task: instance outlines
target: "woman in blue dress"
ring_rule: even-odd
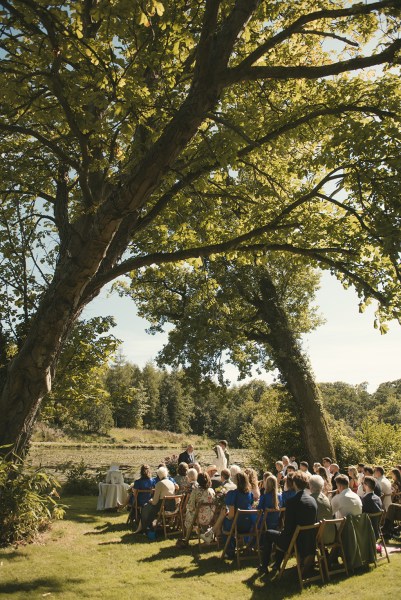
[[[227,514],[223,523],[223,531],[230,531],[235,515],[237,509],[246,510],[251,510],[253,507],[254,499],[248,477],[245,473],[239,472],[236,477],[237,481],[237,489],[227,492],[225,501],[227,509]],[[251,530],[256,520],[256,514],[252,515],[242,515],[240,519],[237,522],[238,532],[245,533]],[[231,538],[230,543],[230,547],[227,553],[228,558],[232,558],[235,548],[235,539]]]
[[[266,476],[265,483],[265,488],[264,493],[261,497],[258,504],[258,509],[262,510],[269,509],[279,510],[281,507],[281,493],[278,492],[278,484],[277,479],[274,475]],[[279,529],[280,512],[275,513],[273,512],[267,514],[266,524],[268,529]]]
[[[296,495],[296,492],[294,488],[293,481],[293,474],[289,473],[285,479],[284,487],[284,491],[282,493],[281,505],[282,507],[286,507],[286,503],[288,500]]]
[[[149,493],[141,492],[136,495],[137,499],[137,506],[140,508],[146,504],[150,499],[152,494],[151,492],[155,486],[155,482],[150,469],[150,465],[142,465],[140,471],[140,478],[135,481],[133,486],[133,490],[149,490]]]

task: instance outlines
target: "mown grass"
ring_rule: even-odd
[[[190,550],[177,550],[173,539],[150,542],[142,535],[136,536],[125,526],[126,515],[118,513],[97,513],[95,497],[63,498],[70,506],[64,521],[54,523],[52,530],[43,535],[39,543],[24,547],[0,550],[0,597],[9,600],[48,598],[67,600],[83,598],[112,600],[134,598],[141,600],[155,600],[163,598],[189,598],[193,600],[200,598],[236,598],[258,600],[279,600],[283,598],[296,598],[301,595],[292,569],[287,572],[282,582],[266,583],[257,577],[254,562],[238,570],[233,564],[223,562],[215,551],[198,554],[196,543]],[[381,563],[378,568],[350,578],[339,577],[334,584],[309,586],[301,596],[322,600],[336,596],[341,599],[362,598],[366,600],[376,600],[379,593],[382,598],[397,598],[401,572],[401,554],[391,556],[391,564]]]

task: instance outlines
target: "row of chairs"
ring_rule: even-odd
[[[285,552],[277,578],[280,579],[291,557],[295,557],[299,582],[302,590],[304,584],[320,580],[324,582],[326,577],[328,582],[333,575],[341,573],[349,574],[342,536],[346,522],[346,518],[323,520],[319,523],[307,526],[297,526],[288,548]],[[261,563],[260,539],[266,528],[266,522],[269,514],[279,511],[281,521],[285,514],[285,509],[267,509],[263,511],[237,509],[230,531],[222,531],[227,538],[222,553],[222,558],[225,557],[232,539],[235,540],[237,566],[241,567],[241,561],[249,557],[256,556]],[[307,562],[303,562],[298,550],[297,541],[307,531],[314,531],[316,536],[316,551],[314,556],[308,558]],[[380,525],[382,513],[368,514],[377,535],[385,554],[379,558],[375,557],[374,563],[376,567],[379,560],[385,560],[390,561],[387,549]],[[252,514],[254,518],[254,525],[249,532],[241,532],[238,525],[244,517],[250,517]],[[343,562],[330,565],[329,556],[335,553]],[[334,534],[332,541],[328,543],[326,534],[329,528]],[[315,564],[319,573],[307,574]]]
[[[349,574],[342,538],[343,530],[347,519],[338,519],[324,520],[311,526],[298,526],[283,559],[278,578],[282,576],[290,557],[295,556],[299,582],[302,589],[304,584],[319,580],[323,582],[326,577],[329,582],[332,575],[342,573]],[[237,509],[230,530],[222,532],[226,539],[221,558],[225,557],[232,539],[235,539],[235,551],[237,566],[240,567],[242,561],[250,557],[257,557],[261,563],[261,553],[260,542],[261,536],[268,528],[269,515],[276,513],[279,517],[279,529],[283,527],[285,519],[285,507],[280,509],[248,510]],[[157,517],[157,524],[162,527],[165,539],[172,535],[184,536],[184,516],[189,494],[179,494],[163,498]],[[305,575],[305,569],[297,548],[297,539],[306,531],[316,530],[316,554],[313,558],[312,564],[317,564],[319,573],[311,576]],[[375,559],[375,566],[380,559],[390,561],[387,549],[380,525],[382,512],[369,515],[381,546],[384,551],[384,556]],[[135,500],[128,519],[129,522],[137,521],[140,516],[140,506],[137,500],[141,493],[149,494],[150,490],[135,490]],[[199,551],[204,545],[201,541],[202,526],[199,521],[198,517],[203,505],[199,504],[194,523],[197,534]],[[250,531],[244,532],[240,530],[240,524],[243,519],[252,515],[255,523]],[[336,551],[343,563],[332,567],[328,559],[329,553]],[[326,532],[330,527],[335,533],[333,541],[329,543],[325,542]],[[219,549],[219,537],[211,543]]]

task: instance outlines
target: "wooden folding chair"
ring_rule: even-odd
[[[154,492],[154,488],[150,489],[133,489],[133,503],[127,519],[127,522],[131,527],[138,523],[140,516],[141,510],[143,505],[138,502],[140,496],[144,494],[150,494],[150,498]]]
[[[157,518],[157,524],[162,524],[165,539],[167,539],[168,535],[173,535],[180,534],[184,537],[184,525],[182,511],[182,503],[183,495],[174,495],[170,496],[167,496],[163,498]],[[168,510],[165,504],[171,501],[175,501],[175,510]]]
[[[260,537],[259,524],[262,517],[262,511],[254,509],[250,510],[245,510],[237,509],[230,530],[228,531],[222,531],[222,534],[227,536],[226,542],[223,549],[221,557],[224,558],[232,538],[234,537],[236,545],[236,556],[238,569],[242,560],[248,557],[241,557],[241,549],[250,550],[255,550],[256,555],[261,562],[260,543]],[[255,516],[255,521],[251,528],[248,532],[242,532],[238,530],[238,522],[242,519],[240,517]]]
[[[342,539],[342,533],[346,522],[346,518],[341,518],[337,519],[332,519],[322,520],[317,535],[318,559],[324,566],[324,570],[328,581],[330,581],[330,577],[335,574],[344,573],[344,571],[348,577],[349,573]],[[328,557],[329,552],[335,552],[342,560],[342,565],[336,564],[334,567],[330,568]],[[327,532],[328,528],[332,528],[336,538],[330,543],[325,542],[325,535]]]
[[[376,567],[378,562],[382,560],[387,560],[390,564],[390,560],[385,541],[382,530],[381,524],[383,515],[382,511],[375,513],[368,513],[369,518],[370,518],[375,535],[377,535],[377,539],[379,543],[384,550],[385,556],[381,554],[379,558],[377,558]]]
[[[288,561],[294,554],[295,556],[298,576],[301,589],[303,589],[304,584],[320,580],[324,583],[323,571],[322,570],[321,561],[317,557],[317,565],[319,570],[319,574],[309,576],[304,573],[305,569],[313,566],[310,560],[303,563],[297,547],[297,541],[300,534],[307,531],[318,531],[320,527],[320,523],[306,526],[297,526],[287,550],[284,555],[282,563],[276,579],[281,579]],[[313,563],[316,559],[317,547],[313,556]],[[304,557],[307,559],[310,557]]]
[[[279,513],[279,521],[278,530],[282,529],[285,511],[287,509],[283,508],[276,509],[270,508],[266,508],[263,513],[260,528],[260,532],[264,532],[268,530],[267,521],[268,515],[274,513]]]

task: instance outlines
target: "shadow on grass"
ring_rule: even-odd
[[[101,524],[95,527],[93,531],[88,531],[83,535],[101,535],[111,533],[125,532],[129,534],[133,534],[132,530],[127,532],[129,528],[125,522],[113,523],[110,521]]]
[[[121,518],[121,514],[116,511],[97,511],[95,498],[82,496],[83,497],[75,497],[63,499],[68,508],[67,508],[64,520],[80,523],[94,523],[105,517],[108,519],[113,519]]]
[[[4,550],[4,554],[1,555],[1,557],[6,559],[8,560],[21,557],[21,553],[17,551],[8,551],[8,549],[6,548],[0,548],[0,551]]]
[[[39,578],[23,582],[4,583],[0,584],[0,593],[6,593],[9,595],[24,592],[31,592],[41,588],[54,593],[64,591],[67,583],[81,583],[85,580],[76,578],[73,579],[61,580],[53,578]]]
[[[131,531],[130,531],[121,536],[120,540],[113,540],[105,542],[99,542],[99,545],[130,545],[130,546],[134,545],[153,544],[144,534],[135,534]],[[114,531],[118,534],[118,529],[109,529],[109,533]],[[92,533],[92,535],[99,535],[96,533]],[[90,535],[91,533],[89,532],[86,534]]]

